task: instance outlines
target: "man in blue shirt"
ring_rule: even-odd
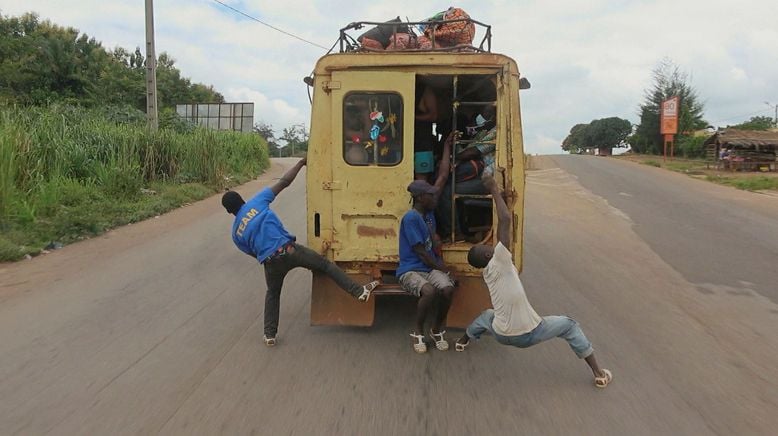
[[[270,208],[270,204],[282,190],[290,185],[306,162],[304,157],[293,167],[273,186],[265,188],[247,202],[235,191],[227,191],[222,198],[222,204],[228,212],[236,216],[232,229],[232,239],[236,246],[245,253],[255,258],[264,266],[267,288],[264,313],[264,341],[267,346],[274,346],[279,323],[280,295],[284,279],[288,272],[294,268],[300,267],[327,274],[339,286],[362,302],[367,302],[372,291],[380,282],[374,281],[362,286],[354,282],[341,269],[316,252],[294,241],[297,239],[286,230],[278,217]]]
[[[415,180],[407,188],[413,198],[413,208],[403,216],[400,227],[399,242],[399,264],[396,274],[403,289],[410,294],[419,297],[416,316],[416,330],[411,333],[413,348],[417,353],[424,353],[428,350],[424,340],[424,322],[437,306],[437,315],[429,333],[439,350],[444,351],[450,347],[444,336],[445,332],[443,328],[452,299],[455,284],[441,256],[437,253],[434,210],[440,190],[439,185],[445,184],[448,170],[447,166],[433,186],[422,180]]]

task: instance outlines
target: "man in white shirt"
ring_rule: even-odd
[[[604,388],[612,381],[611,371],[599,367],[594,355],[592,346],[575,320],[564,316],[552,316],[540,317],[532,307],[528,300],[517,271],[513,263],[512,256],[507,247],[510,243],[510,233],[512,226],[512,215],[494,178],[486,174],[482,179],[485,186],[493,198],[498,219],[497,233],[498,243],[495,247],[484,245],[473,246],[468,253],[468,262],[474,267],[484,269],[483,275],[490,293],[493,309],[486,310],[470,324],[465,333],[455,344],[456,351],[464,351],[472,339],[478,339],[485,332],[491,333],[500,344],[526,348],[556,337],[564,338],[578,357],[584,359],[591,369],[595,377],[594,382],[597,387]]]

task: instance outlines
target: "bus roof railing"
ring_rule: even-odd
[[[436,47],[435,40],[435,32],[431,32],[430,40],[433,48],[423,49],[390,50],[391,53],[414,52],[460,52],[464,51],[471,52],[482,52],[491,53],[491,42],[492,38],[491,25],[486,24],[470,18],[459,18],[446,20],[431,20],[412,22],[381,22],[363,21],[353,22],[340,29],[338,42],[341,53],[352,52],[382,52],[382,51],[363,46],[359,41],[347,32],[354,30],[359,30],[367,26],[378,26],[392,29],[392,38],[397,42],[396,35],[406,33],[418,38],[415,32],[419,26],[437,26],[444,24],[462,22],[472,23],[475,27],[477,34],[477,29],[481,28],[485,30],[484,35],[477,47],[472,44],[463,44],[447,47]],[[408,32],[397,32],[400,27],[408,28]]]

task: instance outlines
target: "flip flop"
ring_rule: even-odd
[[[602,369],[602,373],[605,375],[600,377],[595,377],[594,382],[596,387],[601,388],[605,388],[612,381],[613,377],[611,372],[607,369]]]

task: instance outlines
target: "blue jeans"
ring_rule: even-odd
[[[549,316],[543,317],[541,322],[536,328],[529,332],[518,336],[504,336],[496,333],[493,329],[492,324],[494,317],[494,309],[488,309],[475,319],[466,330],[467,336],[472,339],[479,339],[484,332],[490,332],[500,344],[513,346],[521,348],[527,348],[542,342],[558,337],[565,339],[579,358],[586,358],[594,352],[592,346],[576,321],[566,316]]]

